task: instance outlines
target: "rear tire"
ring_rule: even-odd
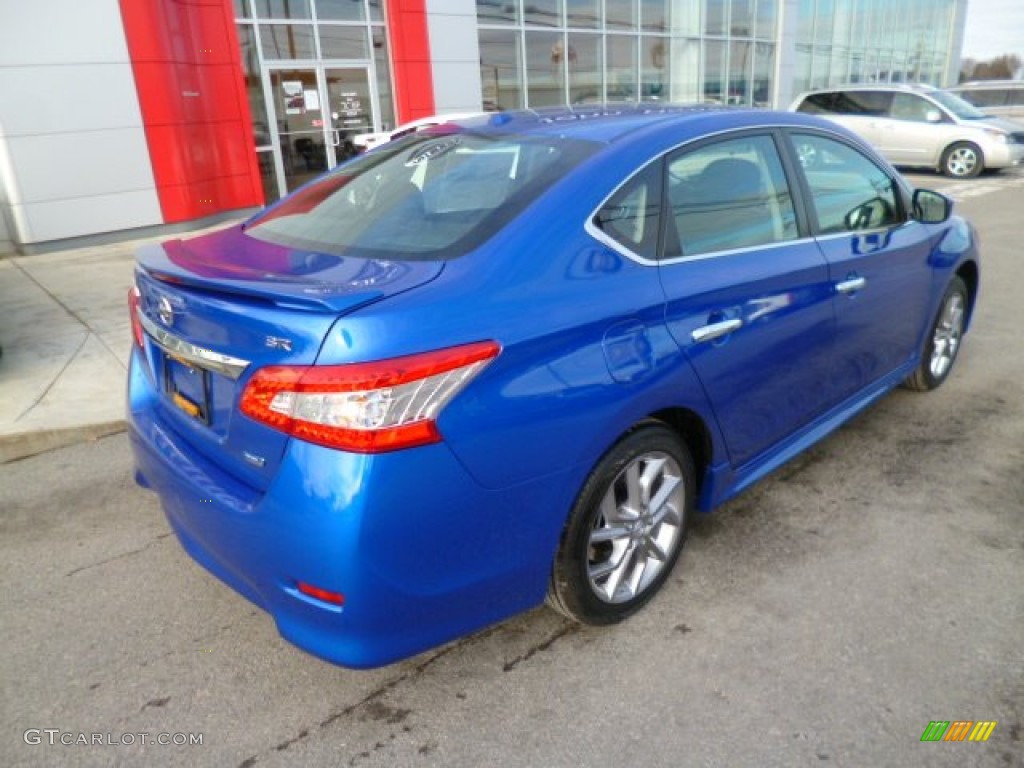
[[[657,423],[640,427],[623,438],[601,459],[589,476],[569,516],[554,563],[548,593],[548,603],[562,614],[580,623],[596,625],[616,623],[638,610],[656,593],[668,577],[684,545],[689,518],[694,505],[695,471],[690,453],[671,430]]]
[[[941,169],[945,175],[955,178],[973,178],[980,174],[984,168],[984,158],[981,149],[976,145],[970,142],[958,142],[948,147],[943,154],[941,164]]]
[[[964,330],[968,305],[968,293],[966,285],[960,277],[954,277],[947,288],[936,317],[925,343],[918,369],[904,383],[905,388],[923,392],[934,390],[944,382],[951,372],[960,348]]]

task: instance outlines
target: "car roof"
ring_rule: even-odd
[[[947,90],[958,90],[966,88],[974,88],[997,87],[1004,88],[1008,86],[1024,87],[1024,80],[1003,79],[1001,80],[993,80],[971,81],[958,84],[954,86],[950,86]]]
[[[839,91],[879,91],[929,93],[940,90],[933,85],[922,83],[855,83],[808,90],[801,95],[811,95],[825,93],[831,93]]]
[[[763,109],[741,108],[716,105],[683,105],[661,102],[629,102],[567,107],[556,107],[502,112],[470,120],[457,120],[453,122],[470,130],[496,134],[524,134],[551,135],[609,143],[616,141],[639,131],[651,130],[660,125],[671,125],[681,129],[689,125],[695,134],[704,131],[712,121],[722,129],[771,122],[776,125],[780,118],[792,125],[792,113],[771,112]]]

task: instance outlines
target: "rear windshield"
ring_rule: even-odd
[[[417,133],[368,153],[301,189],[251,222],[246,230],[250,236],[287,247],[342,256],[418,260],[447,259],[464,254],[497,232],[542,192],[599,148],[595,142],[510,135],[494,136],[452,131],[451,127],[441,126],[425,133]]]

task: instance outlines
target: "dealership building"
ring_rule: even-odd
[[[104,237],[122,237],[208,222],[266,204],[349,156],[353,134],[382,130],[430,113],[640,100],[785,108],[800,90],[846,82],[957,82],[967,0],[46,0],[39,2],[0,2],[0,253],[39,251]]]

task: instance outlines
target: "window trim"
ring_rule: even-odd
[[[601,236],[602,241],[614,243],[618,246],[617,250],[624,250],[643,260],[649,260],[648,257],[631,250],[628,246],[610,235],[597,223],[598,216],[608,203],[633,182],[649,171],[654,164],[662,165],[657,174],[657,178],[660,188],[658,192],[659,200],[657,230],[654,234],[654,261],[657,262],[663,249],[665,232],[665,197],[666,191],[664,162],[666,155],[659,155],[642,166],[632,174],[610,194],[605,198],[588,220],[593,227]]]
[[[683,141],[660,152],[639,167],[605,196],[584,220],[584,230],[592,237],[622,256],[642,266],[649,267],[722,257],[764,247],[782,247],[792,244],[800,244],[831,237],[845,237],[892,230],[916,221],[909,214],[911,192],[905,179],[899,174],[890,173],[889,164],[878,156],[868,147],[869,153],[855,141],[840,131],[821,126],[768,123],[757,127],[729,128]],[[649,165],[680,149],[691,145],[695,148],[703,143],[726,137],[765,133],[773,133],[794,202],[800,235],[797,239],[761,246],[652,260],[631,251],[606,235],[594,223],[594,218],[612,196]],[[863,155],[882,170],[897,186],[903,219],[897,226],[871,230],[822,234],[812,206],[809,187],[796,155],[792,137],[795,132],[821,136],[846,145]],[[665,194],[663,189],[662,206],[666,204]],[[664,227],[665,215],[663,210],[661,223]]]
[[[805,207],[804,196],[807,192],[802,176],[791,169],[788,154],[790,147],[784,132],[787,128],[803,128],[787,124],[769,123],[760,126],[725,129],[686,140],[661,151],[640,166],[607,194],[585,219],[584,230],[592,237],[629,260],[646,267],[677,264],[681,262],[703,260],[769,248],[809,242],[814,239],[811,220]],[[774,142],[789,190],[797,221],[798,235],[795,239],[739,248],[721,250],[692,255],[682,255],[664,258],[665,230],[667,223],[667,170],[662,168],[662,195],[657,258],[652,260],[629,249],[603,232],[595,223],[596,216],[617,193],[655,162],[666,162],[669,156],[683,149],[696,150],[705,145],[747,136],[767,135]],[[820,132],[832,135],[832,131],[824,130]]]

